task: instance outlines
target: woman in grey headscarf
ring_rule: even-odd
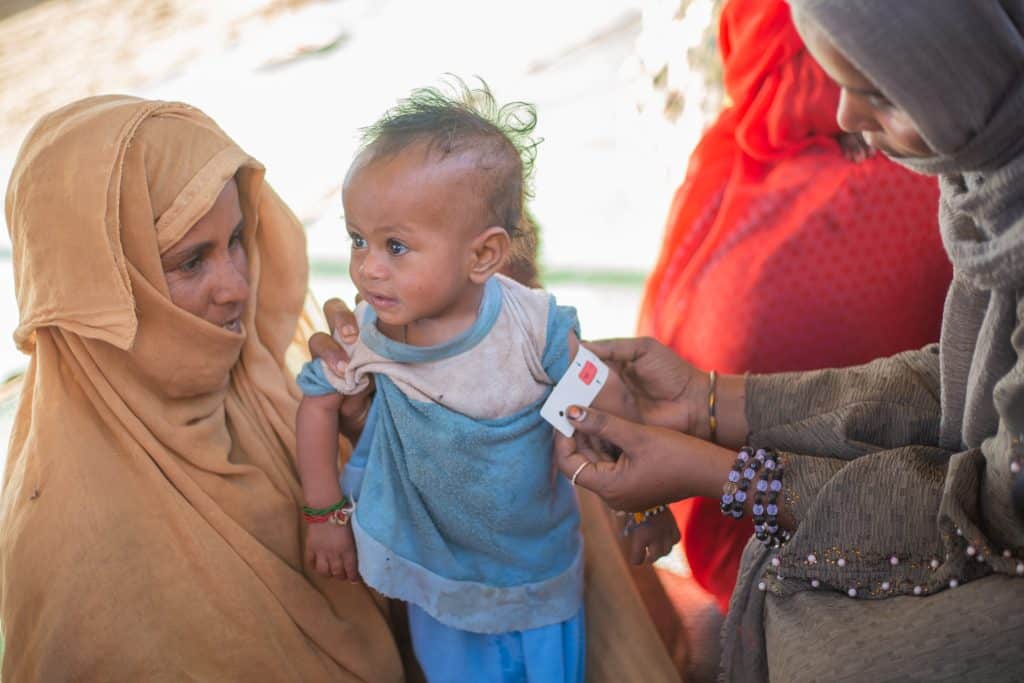
[[[862,133],[870,144],[917,171],[941,176],[940,230],[954,269],[939,345],[843,370],[712,379],[646,339],[596,343],[594,348],[632,382],[646,421],[675,429],[636,425],[594,410],[576,412],[580,430],[619,444],[625,453],[616,463],[596,462],[570,440],[560,441],[560,468],[619,508],[638,509],[679,497],[717,494],[741,445],[778,449],[784,476],[780,521],[793,537],[771,551],[755,540],[748,544],[724,630],[723,667],[725,680],[1019,680],[1024,670],[1024,521],[1011,493],[1024,461],[1024,29],[1024,0],[791,0],[797,25],[812,53],[843,90],[837,116],[843,129]]]

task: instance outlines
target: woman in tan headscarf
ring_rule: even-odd
[[[20,349],[32,355],[12,436],[0,511],[0,569],[5,680],[399,680],[403,672],[384,614],[364,586],[320,578],[302,565],[300,492],[293,466],[296,390],[283,361],[303,305],[307,283],[304,236],[299,222],[263,180],[263,167],[234,144],[210,119],[190,106],[102,96],[74,103],[41,119],[24,142],[11,179],[6,202],[21,323],[14,336]]]
[[[6,202],[21,322],[14,339],[32,357],[16,417],[0,501],[0,616],[5,644],[2,675],[6,681],[123,680],[393,681],[403,678],[402,662],[382,606],[363,585],[321,577],[302,563],[301,491],[294,469],[294,421],[299,395],[283,357],[295,336],[308,285],[302,226],[263,179],[263,167],[234,144],[206,115],[186,105],[110,96],[79,101],[42,118],[25,141],[11,178]],[[631,583],[605,508],[589,493],[582,504],[587,558],[588,670],[593,681],[672,681],[676,673]]]

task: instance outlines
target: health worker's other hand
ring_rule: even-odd
[[[566,477],[575,478],[575,483],[595,492],[613,509],[628,511],[642,510],[693,496],[717,496],[736,455],[729,450],[671,429],[632,422],[592,408],[584,410],[578,406],[570,406],[566,415],[578,432],[571,439],[555,432],[554,451],[556,466]],[[621,449],[621,454],[615,462],[596,458],[592,453],[578,445],[584,438],[576,439],[581,433],[609,442]]]
[[[339,375],[344,373],[350,360],[347,353],[332,335],[340,337],[347,344],[353,344],[357,341],[359,333],[356,317],[344,302],[337,298],[333,298],[324,303],[323,311],[331,333],[317,332],[310,337],[308,344],[311,358],[322,360]],[[370,383],[366,390],[357,394],[343,397],[339,410],[339,431],[351,441],[355,442],[361,433],[372,400],[374,385],[371,377]]]
[[[663,510],[639,525],[629,529],[627,533],[629,541],[629,558],[631,563],[635,565],[654,562],[661,557],[668,554],[672,548],[680,539],[680,534],[674,517],[671,511]]]
[[[615,369],[628,390],[633,394],[645,424],[669,428],[706,439],[709,437],[708,408],[709,376],[678,356],[674,351],[651,337],[599,340],[583,344]]]
[[[329,523],[309,524],[306,542],[305,560],[314,570],[323,575],[355,582],[361,581],[358,571],[356,548],[351,525],[340,526]]]

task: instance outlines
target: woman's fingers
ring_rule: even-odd
[[[358,326],[355,315],[341,299],[333,298],[325,302],[323,310],[325,318],[332,333],[336,333],[348,344],[354,343],[358,337]]]
[[[565,436],[556,430],[554,434],[553,452],[555,465],[566,476],[571,478],[581,464],[590,461],[584,455],[578,452],[575,438]]]
[[[568,419],[576,429],[586,434],[599,438],[620,448],[625,452],[632,452],[645,441],[645,426],[593,408],[583,408],[579,406],[570,406],[566,413]]]
[[[358,338],[358,328],[355,316],[345,303],[339,299],[335,298],[327,301],[324,305],[324,315],[332,334],[336,334],[347,344],[355,343]],[[313,358],[321,359],[331,368],[340,374],[344,371],[350,360],[347,353],[331,334],[319,332],[311,336],[308,343],[310,354]]]
[[[670,552],[673,544],[670,544],[667,540],[661,539],[650,544],[647,549],[647,563],[653,563]]]
[[[648,546],[634,538],[634,539],[630,546],[630,564],[637,565],[643,564],[647,556],[648,550]]]
[[[308,344],[311,357],[323,361],[338,374],[343,373],[349,362],[348,354],[331,336],[322,332],[317,332],[310,337]]]
[[[583,345],[604,361],[618,363],[626,363],[634,361],[648,351],[650,338],[615,338],[583,342]]]
[[[605,498],[615,482],[617,463],[609,460],[603,460],[602,456],[584,447],[578,449],[575,438],[566,437],[556,431],[553,451],[556,466],[573,484],[590,490]]]

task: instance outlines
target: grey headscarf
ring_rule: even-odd
[[[995,170],[1020,154],[1024,146],[1021,126],[1024,122],[1024,40],[1020,37],[1024,19],[1024,2],[1019,0],[789,0],[795,13],[820,27],[839,51],[872,81],[888,99],[909,114],[924,139],[939,156],[923,162],[910,162],[917,170],[934,173]]]
[[[940,226],[945,247],[954,265],[954,280],[947,302],[945,319],[956,325],[945,324],[942,337],[943,417],[941,445],[950,449],[976,445],[995,430],[997,418],[992,402],[994,386],[1014,360],[1009,340],[1016,314],[1011,295],[999,296],[1024,286],[1024,0],[789,0],[795,15],[820,27],[835,47],[898,107],[907,113],[935,155],[925,158],[898,158],[894,160],[920,172],[941,175]]]

